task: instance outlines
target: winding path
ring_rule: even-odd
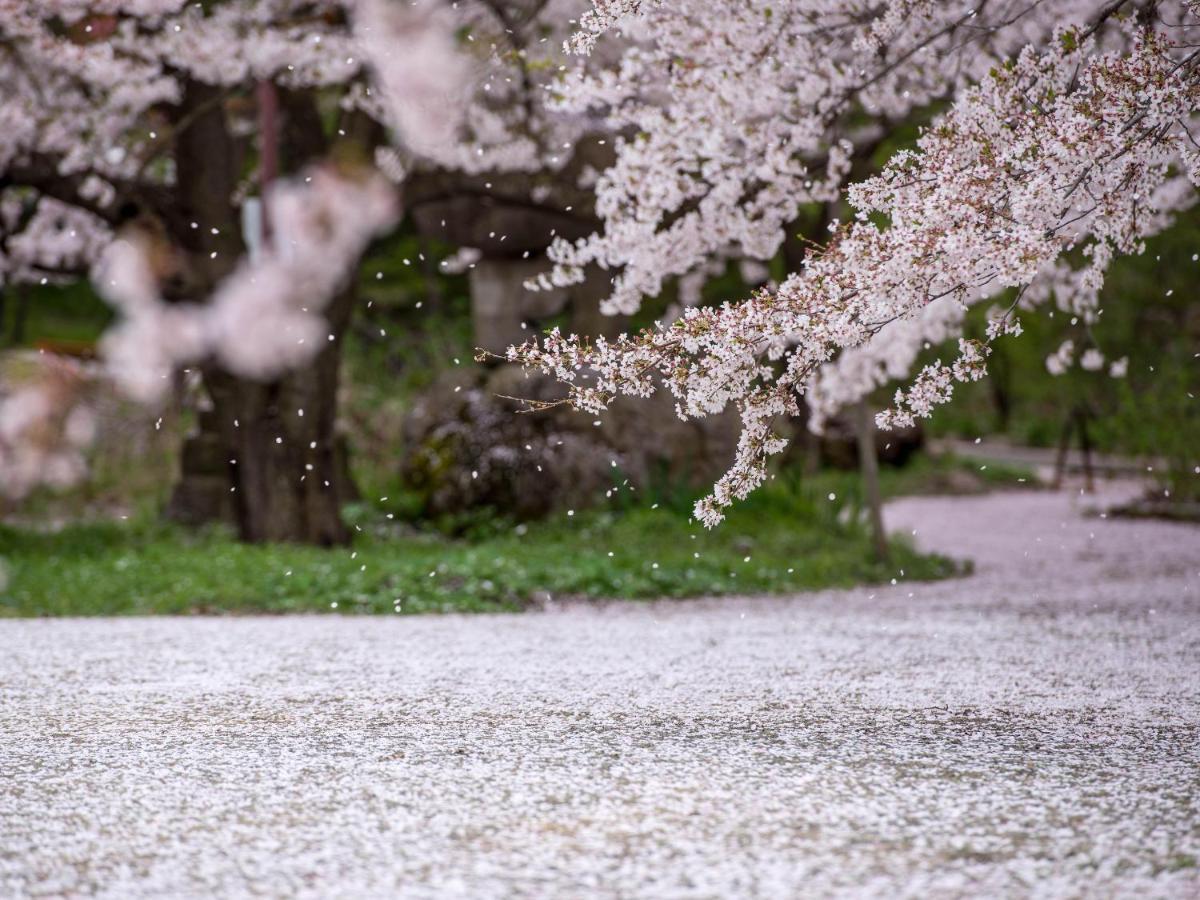
[[[1200,528],[1151,522],[1121,522],[1080,515],[1078,497],[1030,492],[901,501],[889,508],[889,523],[931,548],[977,560],[970,579],[780,598],[588,606],[520,616],[373,618],[328,617],[0,622],[0,896],[691,897],[902,896],[1195,897],[1200,888]]]

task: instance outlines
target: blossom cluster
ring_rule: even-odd
[[[101,347],[110,376],[131,396],[147,402],[159,399],[170,386],[170,375],[180,366],[216,358],[228,371],[251,378],[268,378],[301,364],[317,352],[331,336],[321,312],[351,275],[368,243],[393,225],[398,211],[393,193],[379,175],[350,176],[322,167],[297,180],[276,182],[267,195],[275,224],[271,239],[255,257],[244,258],[237,269],[219,286],[207,303],[169,303],[162,300],[154,263],[162,248],[154,247],[154,236],[133,231],[110,244],[97,269],[97,286],[122,315],[121,322],[106,334]]]
[[[42,484],[65,486],[79,479],[86,470],[85,449],[90,444],[95,428],[95,414],[89,394],[92,376],[85,364],[47,354],[21,353],[3,359],[0,374],[0,498],[20,498]]]
[[[806,204],[836,202],[856,158],[864,158],[910,114],[981,78],[1028,43],[1049,39],[1056,22],[1083,19],[1096,4],[1080,0],[970,6],[918,0],[752,0],[737,3],[680,1],[597,3],[573,49],[586,50],[599,29],[620,27],[631,45],[612,63],[573,72],[564,87],[561,110],[601,114],[616,140],[617,160],[596,183],[596,207],[605,229],[578,243],[558,239],[549,252],[556,266],[530,287],[548,288],[580,281],[590,265],[616,272],[606,306],[610,312],[634,313],[644,298],[659,295],[666,279],[688,274],[723,252],[758,259],[771,259]]]

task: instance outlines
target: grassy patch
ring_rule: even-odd
[[[935,456],[920,454],[900,469],[885,469],[881,474],[881,488],[885,496],[968,494],[975,494],[1000,489],[1029,489],[1039,486],[1033,471],[1023,466],[1001,462],[972,459],[946,454]],[[843,474],[848,481],[848,490],[857,491],[857,474]]]
[[[487,536],[467,541],[397,528],[377,510],[365,515],[354,547],[330,550],[284,545],[245,546],[220,531],[188,532],[151,521],[73,525],[51,534],[0,527],[0,558],[5,559],[7,585],[0,589],[0,615],[31,616],[241,612],[402,612],[518,610],[542,597],[641,598],[782,592],[887,581],[932,579],[956,573],[956,565],[947,559],[919,554],[898,539],[890,564],[874,562],[864,529],[856,522],[853,477],[821,476],[806,482],[778,481],[738,508],[721,528],[708,532],[691,522],[678,501],[644,499],[623,509],[594,510],[526,526],[498,524]]]
[[[29,286],[24,300],[20,299],[16,290],[9,287],[0,308],[0,348],[21,344],[34,345],[44,341],[82,348],[92,345],[113,319],[113,312],[96,294],[85,280],[68,285]]]

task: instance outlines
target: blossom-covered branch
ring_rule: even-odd
[[[592,343],[559,334],[510,350],[511,359],[556,375],[570,386],[570,403],[599,412],[618,394],[647,395],[661,379],[677,398],[680,416],[703,416],[735,404],[742,414],[743,432],[734,465],[695,512],[707,526],[721,521],[723,508],[764,481],[767,458],[785,445],[771,427],[776,418],[797,414],[797,400],[826,362],[843,350],[862,346],[889,324],[916,316],[937,302],[968,306],[1006,289],[1026,285],[1066,253],[1078,248],[1101,274],[1114,253],[1137,252],[1143,235],[1161,221],[1160,199],[1174,187],[1181,163],[1191,159],[1185,125],[1195,115],[1200,94],[1196,54],[1147,28],[1132,34],[1129,50],[1100,51],[1094,37],[1080,39],[1081,29],[1063,28],[1045,48],[1029,47],[964,91],[911,150],[896,154],[881,174],[852,186],[848,197],[857,211],[853,222],[835,227],[831,242],[774,291],[762,291],[743,303],[687,311],[677,322],[631,337]],[[953,381],[979,377],[987,354],[986,344],[965,342],[958,362],[926,368],[883,418],[885,425],[909,421],[947,398]]]
[[[564,111],[602,113],[610,130],[618,134],[616,163],[596,182],[596,210],[605,223],[603,231],[579,242],[557,241],[550,250],[556,267],[530,286],[540,288],[574,283],[593,265],[615,272],[606,310],[629,314],[662,290],[665,279],[695,271],[715,255],[726,253],[763,260],[773,257],[805,204],[836,201],[854,161],[910,114],[979,79],[1031,41],[1047,40],[1058,22],[1088,22],[1096,4],[1084,0],[1030,0],[962,6],[925,0],[754,0],[742,3],[661,0],[653,3],[598,3],[590,20],[597,28],[619,26],[633,44],[614,64],[571,74],[562,90]]]

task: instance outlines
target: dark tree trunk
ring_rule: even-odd
[[[216,429],[225,462],[232,511],[240,539],[250,542],[287,541],[326,545],[346,544],[351,536],[341,517],[342,506],[354,496],[348,477],[344,449],[336,433],[336,415],[342,330],[355,296],[350,288],[337,297],[329,311],[334,338],[308,366],[270,383],[255,383],[218,371],[206,372],[206,383],[213,402],[212,424]]]
[[[325,310],[333,338],[316,358],[301,369],[268,383],[236,377],[214,366],[202,367],[204,385],[212,406],[199,414],[195,431],[184,441],[179,478],[166,511],[169,517],[192,525],[217,520],[233,524],[242,540],[250,542],[277,541],[330,545],[347,543],[350,534],[341,517],[342,504],[353,497],[344,450],[335,430],[341,342],[355,299],[353,281]],[[238,149],[227,128],[220,100],[210,88],[189,84],[178,117],[188,122],[175,143],[181,220],[172,224],[171,233],[190,258],[189,291],[203,299],[232,269],[244,247],[237,213],[231,199],[240,170]],[[282,94],[285,166],[299,168],[326,150],[311,96],[287,92]]]
[[[1000,345],[989,360],[988,382],[995,412],[997,429],[1001,432],[1007,433],[1011,423],[1014,399],[1012,390],[1013,384],[1012,364],[1007,350]]]
[[[1055,489],[1061,488],[1066,474],[1070,444],[1073,427],[1076,421],[1074,411],[1071,411],[1067,416],[1064,422],[1057,452],[1054,472],[1053,485]]]
[[[1085,490],[1089,493],[1095,493],[1095,483],[1091,442],[1088,430],[1089,411],[1082,406],[1077,409],[1076,415],[1080,439],[1085,479]]]

